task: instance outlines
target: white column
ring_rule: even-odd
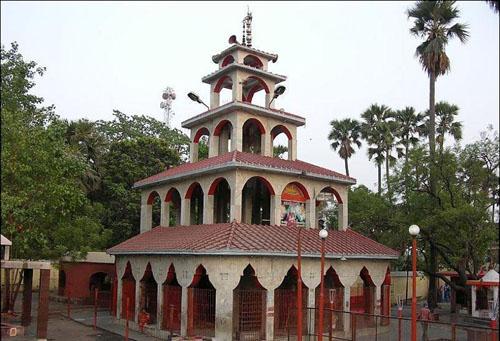
[[[381,301],[382,285],[377,285],[375,288],[375,299],[374,314],[380,315],[381,309]],[[390,300],[390,297],[389,298]]]
[[[157,329],[160,330],[161,328],[163,316],[163,303],[164,305],[163,298],[163,292],[162,288],[163,288],[162,284],[158,279],[157,282]]]
[[[297,158],[297,142],[296,138],[292,138],[292,140],[289,140],[289,149],[288,153],[290,161],[291,160],[296,160]],[[290,153],[290,149],[291,147],[291,151]]]
[[[273,156],[272,149],[270,152],[270,149],[269,142],[271,139],[271,138],[270,134],[266,133],[262,133],[264,134],[261,134],[261,155],[268,156]]]
[[[281,211],[280,213],[281,205],[281,195],[274,194],[276,195],[272,196],[271,195],[270,215],[271,224],[274,225],[280,225]]]
[[[315,203],[315,199],[314,198],[306,201],[306,227],[309,228],[317,228],[316,223],[316,213],[315,209],[316,209]]]
[[[142,278],[142,274],[139,278],[139,276],[136,277],[135,275],[136,280],[135,293],[135,316],[132,318],[130,319],[138,323],[138,316],[140,312],[141,296],[141,286],[140,279]]]
[[[189,225],[190,223],[190,199],[182,199],[181,202],[181,220],[180,225]]]
[[[309,334],[314,333],[315,331],[315,309],[307,309],[307,321],[309,330]],[[307,307],[315,307],[315,288],[317,287],[309,287],[309,290]],[[305,329],[306,326],[302,327]]]
[[[140,229],[140,233],[143,233],[152,229],[152,205],[147,204],[147,197],[143,196],[141,199],[141,208]]]
[[[170,203],[165,201],[163,197],[161,200],[161,209],[160,226],[167,227],[169,226],[170,207]]]
[[[193,163],[198,161],[198,143],[190,142],[190,162],[192,162]]]
[[[243,148],[243,133],[242,126],[243,125],[238,122],[236,122],[236,124],[233,128],[233,135],[231,138],[231,151],[237,150],[242,152]]]
[[[274,308],[274,288],[267,290],[267,297],[266,302],[267,300],[266,323],[266,340],[273,340],[274,336],[274,313],[275,315]]]
[[[241,83],[240,85],[239,72],[237,71],[233,73],[232,78],[232,100],[235,101],[242,101],[242,96],[243,88]]]
[[[344,311],[349,313],[351,309],[350,304],[350,286],[346,285],[345,284],[344,291]],[[344,315],[343,313],[344,321],[344,330],[348,332],[351,328],[350,323],[351,322],[350,318],[350,314],[345,313]]]
[[[187,321],[188,300],[188,290],[187,286],[182,285],[181,298],[181,336],[186,337],[187,335],[187,325],[188,319]]]
[[[204,195],[203,216],[203,224],[213,224],[214,222],[214,208],[213,210],[214,202],[214,195],[208,195],[206,192]]]
[[[237,286],[239,279],[239,273],[229,273],[229,269],[223,269],[218,267],[219,273],[213,273],[213,270],[209,275],[209,277],[216,290],[216,301],[215,324],[215,340],[232,340],[233,320],[233,289]]]
[[[117,305],[116,310],[117,314],[116,317],[117,319],[121,319],[122,299],[122,279],[120,275],[119,277],[119,273],[117,270],[117,296],[116,305]]]
[[[209,139],[209,146],[208,157],[213,157],[219,155],[219,146],[220,136],[215,136],[211,135]]]
[[[230,221],[237,220],[235,221],[241,222],[242,216],[242,188],[239,188],[238,184],[236,182],[235,185],[231,187],[230,209]]]

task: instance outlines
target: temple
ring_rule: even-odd
[[[274,108],[277,98],[285,88],[278,89],[287,77],[270,72],[269,67],[279,59],[277,54],[262,51],[252,47],[249,15],[244,22],[244,38],[241,44],[232,36],[229,47],[212,57],[218,69],[201,79],[211,87],[209,109],[182,122],[182,127],[190,129],[190,161],[137,182],[133,186],[141,191],[141,213],[140,234],[107,250],[116,258],[116,318],[123,322],[127,317],[136,328],[141,310],[150,314],[148,329],[156,335],[197,336],[219,340],[271,340],[296,334],[297,241],[298,229],[302,229],[302,275],[303,307],[317,307],[320,281],[320,239],[318,235],[319,220],[326,211],[338,213],[334,225],[330,226],[326,246],[325,287],[328,306],[338,310],[388,314],[390,303],[389,262],[398,256],[397,252],[351,230],[348,225],[348,188],[356,182],[354,178],[297,159],[298,128],[306,123],[305,117]],[[274,157],[273,141],[282,134],[288,140],[286,158]],[[350,320],[347,313],[337,316],[334,331],[339,337],[349,332]],[[315,327],[315,311],[304,309],[303,334],[311,333]],[[200,141],[207,141],[209,157],[201,158]],[[366,320],[366,328],[375,328],[375,321]],[[154,219],[154,207],[158,202],[160,215]],[[222,104],[224,96],[229,100]]]

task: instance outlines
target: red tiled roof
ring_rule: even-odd
[[[174,254],[178,253],[213,254],[270,254],[287,256],[296,254],[296,242],[297,228],[286,226],[245,224],[236,222],[230,223],[198,225],[171,227],[158,227],[129,239],[107,250],[109,254],[148,253],[163,253]],[[326,256],[353,256],[375,258],[396,258],[400,253],[349,229],[345,231],[330,231],[325,244]],[[302,229],[302,255],[307,256],[319,256],[320,242],[317,229]]]
[[[199,171],[209,170],[213,168],[233,165],[234,167],[255,166],[264,169],[268,169],[306,173],[306,175],[316,175],[329,177],[344,181],[355,183],[355,179],[331,170],[298,160],[291,161],[273,157],[263,156],[262,155],[233,151],[222,155],[209,158],[193,163],[186,163],[141,180],[136,182],[133,187],[137,188],[184,174]]]

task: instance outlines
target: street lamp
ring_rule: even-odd
[[[297,294],[296,298],[297,300],[296,304],[297,308],[297,326],[296,324],[297,332],[297,341],[302,341],[302,290],[301,267],[301,232],[302,228],[297,224],[294,218],[289,218],[287,221],[287,227],[290,227],[292,229],[298,228],[297,243]]]
[[[319,315],[318,336],[318,341],[322,341],[323,332],[324,298],[324,269],[325,247],[325,241],[328,236],[328,232],[326,228],[325,219],[323,218],[318,221],[322,227],[319,232],[319,236],[321,240],[321,267],[320,274],[321,278],[320,283],[319,308]]]
[[[412,237],[412,299],[411,316],[412,320],[411,327],[411,341],[416,341],[416,318],[417,314],[416,309],[416,271],[417,253],[417,249],[416,251],[417,245],[416,238],[420,231],[420,227],[414,224],[409,227],[409,232]]]
[[[204,105],[208,110],[209,108],[209,106],[204,103],[197,94],[193,92],[189,92],[187,95],[192,101],[197,102]]]
[[[281,85],[275,89],[273,97],[269,103],[269,107],[274,100],[275,99],[284,93],[286,89],[285,86]]]

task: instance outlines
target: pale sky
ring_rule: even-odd
[[[327,138],[331,119],[356,118],[372,103],[384,104],[396,109],[411,105],[419,111],[427,110],[428,103],[428,79],[413,53],[420,40],[409,35],[410,22],[404,12],[413,2],[119,2],[1,2],[1,43],[7,47],[16,40],[24,57],[48,68],[32,92],[45,98],[47,104],[55,104],[57,113],[65,118],[111,119],[113,108],[128,114],[146,114],[161,120],[163,115],[159,106],[162,90],[167,86],[173,87],[177,94],[174,107],[173,127],[180,128],[180,122],[203,111],[204,107],[190,100],[185,94],[193,90],[209,103],[209,86],[201,82],[202,77],[217,69],[210,57],[228,47],[227,38],[234,33],[241,42],[241,24],[248,4],[253,14],[253,47],[279,55],[278,62],[269,66],[269,71],[288,76],[285,94],[276,100],[276,107],[306,117],[306,126],[298,129],[298,159],[345,173],[343,161],[329,146]],[[451,73],[438,79],[436,86],[436,100],[445,100],[461,107],[459,119],[464,125],[463,143],[477,140],[481,132],[491,123],[497,130],[499,125],[499,18],[484,1],[457,3],[461,11],[461,21],[469,24],[471,37],[465,45],[453,40],[446,49],[451,61]],[[365,144],[349,161],[350,174],[359,182],[375,190],[377,174],[375,165],[367,159]]]

